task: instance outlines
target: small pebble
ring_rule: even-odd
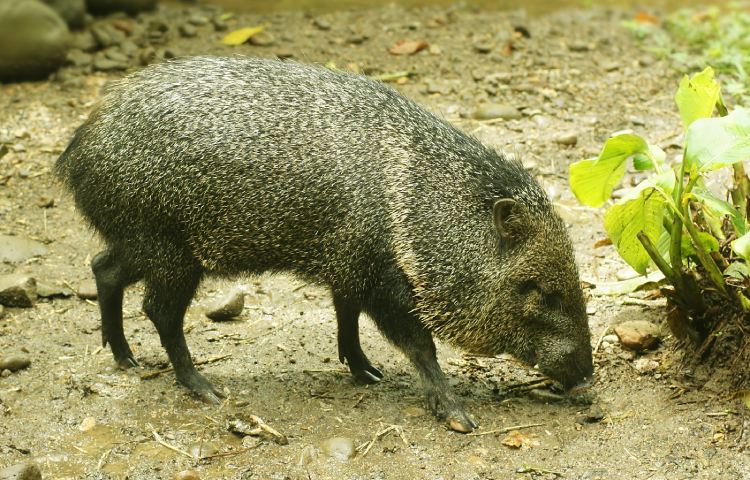
[[[196,26],[202,26],[207,25],[210,21],[208,17],[201,15],[194,15],[189,18],[188,22],[193,25]]]
[[[185,470],[175,474],[173,477],[173,480],[200,480],[198,473],[192,470]]]
[[[223,321],[235,318],[243,312],[245,293],[239,289],[234,289],[225,296],[211,305],[209,305],[206,312],[206,316],[210,319],[216,321]]]
[[[345,462],[354,457],[356,451],[353,439],[342,437],[334,437],[324,441],[321,446],[322,449],[325,454],[341,462]]]
[[[603,337],[603,341],[605,341],[611,344],[618,344],[619,342],[619,338],[617,335],[613,334],[608,334]]]
[[[78,428],[81,432],[87,432],[93,429],[97,424],[96,419],[93,417],[87,417],[82,420],[82,421]]]
[[[331,29],[331,23],[326,20],[322,18],[318,17],[313,20],[313,25],[317,27],[317,28],[321,30],[326,31]]]
[[[576,132],[565,132],[558,135],[554,137],[554,141],[559,144],[563,145],[572,146],[576,146],[578,139]]]
[[[478,120],[487,120],[501,118],[499,119],[512,120],[522,118],[522,114],[519,110],[512,106],[500,104],[488,104],[479,108],[474,112],[473,117]]]
[[[6,357],[0,358],[0,370],[7,370],[13,372],[21,370],[29,367],[31,363],[30,357],[23,355],[13,355]]]
[[[250,38],[249,43],[256,46],[260,46],[264,47],[273,45],[275,42],[275,37],[270,33],[265,31],[261,31]]]
[[[585,423],[597,423],[601,421],[606,415],[599,405],[592,405],[589,410],[578,417],[577,421],[582,424]]]
[[[493,44],[485,42],[477,42],[472,45],[474,50],[478,53],[482,54],[486,54],[491,52],[493,50],[494,46]]]
[[[179,33],[182,37],[189,38],[195,37],[197,34],[197,30],[194,25],[187,23],[189,24],[181,24],[178,28]]]
[[[91,279],[87,279],[80,283],[76,292],[79,298],[86,300],[96,300],[98,296],[95,280]]]
[[[94,70],[107,72],[108,71],[123,70],[127,68],[127,65],[117,61],[105,58],[99,58],[94,61]]]
[[[623,347],[637,352],[653,348],[659,343],[661,334],[658,326],[650,322],[642,320],[636,320],[621,323],[613,328]]]

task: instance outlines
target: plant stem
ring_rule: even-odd
[[[677,288],[677,275],[674,270],[659,253],[658,251],[646,234],[641,230],[637,235],[638,240],[639,240],[648,254],[655,264],[668,280],[671,283]],[[679,288],[677,293],[680,293]]]
[[[734,186],[731,190],[731,195],[734,206],[738,209],[746,222],[748,218],[748,196],[750,193],[750,181],[747,176],[742,162],[733,163],[733,182]]]
[[[683,259],[682,258],[682,235],[683,225],[679,215],[676,211],[670,232],[670,239],[671,239],[669,252],[672,268],[676,270],[675,282],[673,283],[678,293],[685,292],[685,286],[683,281],[682,270]],[[680,167],[680,172],[678,176],[674,193],[675,206],[681,205],[683,185],[685,173],[685,166],[683,161]],[[679,211],[679,207],[674,209]]]
[[[700,240],[698,231],[691,221],[689,205],[686,198],[683,202],[683,215],[686,220],[685,226],[690,236],[698,258],[701,264],[706,271],[710,280],[723,295],[729,296],[722,274],[714,260],[707,252],[704,248]]]

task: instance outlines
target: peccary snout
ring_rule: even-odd
[[[580,384],[593,375],[593,363],[591,350],[587,338],[585,342],[579,345],[568,342],[551,342],[542,346],[539,350],[538,361],[539,368],[544,374],[557,381],[567,390]]]

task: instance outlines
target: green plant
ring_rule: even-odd
[[[714,6],[703,9],[680,9],[667,16],[663,22],[639,21],[637,17],[624,23],[642,43],[644,48],[660,57],[668,60],[677,68],[683,71],[697,70],[706,64],[712,66],[722,78],[725,93],[746,104],[750,98],[750,86],[747,81],[750,68],[750,5],[747,1],[741,2],[727,2],[720,7]],[[658,20],[654,17],[646,15],[647,20]]]
[[[690,78],[684,76],[674,97],[686,132],[683,156],[670,162],[662,149],[633,133],[618,134],[607,140],[598,158],[582,160],[570,165],[570,186],[581,203],[595,207],[603,206],[625,174],[628,160],[632,159],[635,170],[652,174],[611,204],[605,213],[604,226],[618,252],[637,272],[644,274],[654,266],[662,272],[671,287],[665,291],[671,302],[682,312],[677,325],[672,325],[676,334],[699,341],[704,340],[716,324],[716,316],[706,313],[716,305],[733,307],[745,320],[750,312],[748,265],[750,258],[750,226],[748,222],[748,196],[750,185],[742,161],[750,158],[750,109],[738,107],[728,113],[713,71],[710,67]],[[723,193],[710,189],[707,182],[710,173],[725,168],[732,168],[733,187]]]

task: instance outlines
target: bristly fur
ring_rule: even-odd
[[[492,354],[508,351],[526,359],[545,351],[551,360],[538,360],[551,376],[578,376],[562,370],[584,371],[590,363],[589,333],[578,275],[565,227],[542,189],[521,164],[485,146],[387,86],[361,76],[289,62],[254,59],[195,57],[152,66],[128,76],[111,88],[56,163],[56,171],[72,191],[80,211],[109,244],[125,256],[136,271],[157,277],[170,277],[174,251],[193,260],[209,275],[290,271],[366,303],[370,291],[388,279],[404,277],[412,309],[431,332],[469,350]],[[518,201],[515,241],[507,245],[498,239],[492,220],[494,202],[505,197]],[[550,314],[541,301],[519,293],[519,286],[530,279],[562,300]]]

